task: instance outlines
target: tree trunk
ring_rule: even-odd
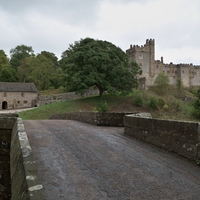
[[[96,84],[96,85],[99,90],[99,96],[102,97],[104,92],[103,88],[98,84]]]

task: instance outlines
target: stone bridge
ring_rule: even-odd
[[[36,200],[44,199],[53,200],[57,199],[82,200],[141,200],[148,200],[152,199],[156,200],[165,199],[174,200],[189,199],[199,199],[200,195],[200,170],[194,161],[198,156],[198,143],[199,127],[198,123],[185,124],[186,129],[180,129],[181,125],[176,124],[182,132],[178,137],[175,132],[160,126],[159,122],[149,118],[140,118],[134,115],[128,116],[124,116],[127,114],[113,115],[113,117],[108,114],[103,115],[90,113],[74,113],[62,116],[62,120],[55,119],[39,121],[24,121],[14,116],[7,116],[1,117],[0,129],[1,143],[0,155],[1,159],[0,167],[1,171],[0,184],[0,199],[6,199],[21,200],[25,199]],[[176,154],[160,148],[162,143],[167,148],[170,138],[176,137],[176,141],[176,142],[183,151],[175,152],[176,148],[170,148]],[[84,122],[77,121],[81,119],[85,114]],[[165,143],[164,137],[169,138]],[[193,136],[187,132],[192,131]],[[109,127],[109,121],[113,123]],[[148,134],[151,139],[147,140]],[[76,117],[76,121],[71,120]],[[154,128],[159,126],[159,130]],[[148,128],[149,132],[144,132]],[[189,144],[193,149],[189,149]],[[147,143],[153,143],[154,140],[154,145]],[[186,146],[182,145],[182,141]],[[194,142],[196,148],[193,147]],[[180,141],[177,140],[180,136]]]

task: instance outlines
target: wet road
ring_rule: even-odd
[[[123,128],[111,127],[100,127],[80,122],[67,120],[48,120],[44,121],[23,121],[38,166],[39,175],[45,190],[46,199],[51,200],[63,199],[68,200],[150,200],[195,200],[200,199],[200,167],[199,167],[183,158],[142,142],[138,141],[133,138],[123,135]]]

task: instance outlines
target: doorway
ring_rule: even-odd
[[[7,109],[7,103],[8,102],[4,101],[2,103],[2,109]]]

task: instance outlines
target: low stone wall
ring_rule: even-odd
[[[60,114],[56,114],[50,117],[50,119],[62,119],[75,120],[84,122],[89,123],[100,126],[119,126],[123,127],[124,125],[124,119],[125,115],[130,114],[132,113],[110,113],[92,112],[70,112],[72,113]]]
[[[88,96],[94,95],[99,93],[100,92],[96,89],[90,88],[88,91],[83,94],[84,95],[77,94],[74,92],[70,92],[61,94],[49,95],[45,95],[39,96],[38,101],[38,106],[40,106],[53,103],[57,102],[61,102],[63,101],[75,99]]]
[[[2,199],[6,200],[11,198],[11,189],[10,170],[10,149],[11,137],[13,125],[16,121],[16,118],[12,117],[8,118],[1,115],[0,120],[0,199]]]
[[[126,135],[130,135],[136,138],[141,140],[163,148],[169,151],[174,152],[185,157],[195,160],[200,158],[200,123],[165,120],[158,119],[144,118],[138,117],[131,115],[133,116],[125,116],[125,128],[124,132]]]
[[[36,200],[40,199],[41,200],[45,199],[43,193],[43,186],[41,185],[37,175],[37,170],[35,162],[33,158],[33,154],[25,131],[24,126],[21,119],[10,115],[0,115],[0,142],[1,146],[0,151],[0,186],[0,199],[25,200]]]

